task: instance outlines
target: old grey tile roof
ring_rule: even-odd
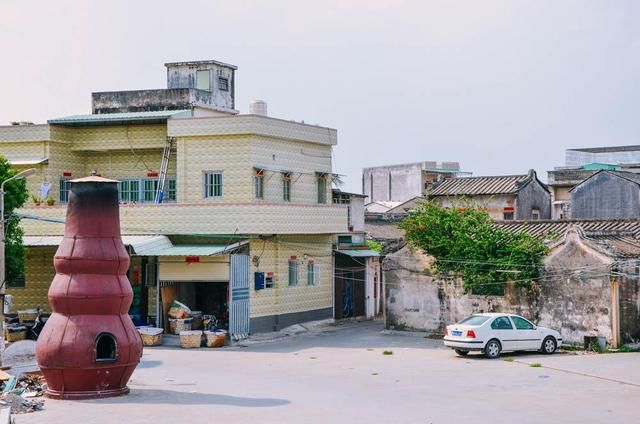
[[[520,175],[492,176],[474,177],[463,177],[446,179],[437,185],[428,193],[429,197],[436,196],[460,196],[510,194],[516,194],[519,190],[523,183],[527,181],[531,177],[535,178],[535,173]]]
[[[379,240],[398,240],[404,238],[404,230],[397,228],[398,222],[376,221],[365,221],[365,229],[366,233],[374,239]]]
[[[640,219],[618,219],[614,220],[547,220],[525,221],[496,221],[494,226],[515,232],[522,231],[537,236],[545,238],[553,238],[564,233],[572,225],[577,225],[584,231],[587,236],[625,236],[640,240]]]
[[[496,227],[505,229],[514,232],[525,232],[545,240],[548,245],[552,246],[558,243],[570,227],[575,226],[579,227],[585,238],[593,243],[602,251],[612,256],[624,258],[640,258],[640,219],[618,219],[616,220],[551,220],[529,221],[503,221],[495,222]]]

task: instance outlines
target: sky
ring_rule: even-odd
[[[84,0],[1,0],[0,5],[0,125],[22,120],[38,123],[60,116],[90,113],[90,92],[166,87],[165,62],[214,59],[237,65],[236,106],[244,114],[253,98],[268,101],[269,115],[338,129],[338,144],[334,151],[334,172],[345,174],[343,190],[361,192],[362,167],[422,161],[459,161],[463,169],[477,175],[522,174],[533,167],[544,181],[547,171],[563,165],[566,148],[639,144],[640,124],[637,111],[640,95],[640,1],[513,0],[509,1],[295,0],[246,1]]]

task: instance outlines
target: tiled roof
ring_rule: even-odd
[[[365,221],[365,230],[369,236],[370,236],[374,239],[381,240],[398,240],[404,238],[404,230],[402,230],[397,227],[397,223],[381,221]]]
[[[476,195],[509,194],[515,194],[519,189],[519,183],[525,182],[530,175],[511,175],[507,176],[464,177],[446,179],[437,185],[429,192],[429,196],[445,196]]]
[[[622,258],[640,258],[640,219],[630,220],[568,220],[522,221],[504,221],[494,223],[497,227],[516,232],[525,232],[544,239],[546,244],[551,247],[561,242],[565,233],[572,225],[579,227],[585,239],[591,242],[599,250],[612,256]]]
[[[640,219],[622,219],[618,220],[550,220],[528,221],[498,221],[494,224],[500,228],[515,232],[521,231],[544,238],[555,238],[564,234],[570,225],[576,225],[580,227],[587,237],[622,236],[640,240]]]

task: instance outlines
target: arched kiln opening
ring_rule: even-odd
[[[117,344],[116,340],[112,334],[108,333],[102,333],[97,336],[96,341],[96,362],[111,362],[116,361],[117,357]]]

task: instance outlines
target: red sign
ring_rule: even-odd
[[[514,211],[514,207],[504,207],[504,211]]]
[[[194,263],[199,263],[200,261],[200,257],[196,256],[186,256],[185,258],[185,262],[189,264]]]
[[[71,177],[72,175],[72,173],[70,172],[63,172],[63,176],[66,177]]]
[[[156,172],[149,172],[148,174],[147,172],[147,177],[158,177],[158,173]]]

